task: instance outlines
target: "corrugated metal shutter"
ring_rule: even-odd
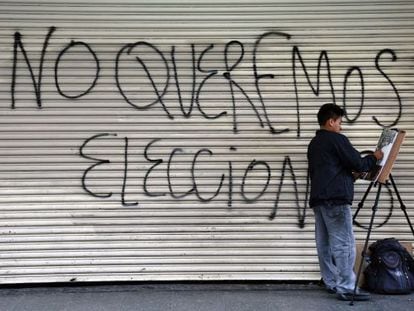
[[[413,179],[414,175],[414,101],[413,97],[414,1],[244,1],[123,1],[2,1],[0,5],[0,175],[0,283],[133,280],[216,280],[249,279],[296,280],[319,278],[315,246],[312,212],[303,208],[306,197],[306,146],[317,128],[315,116],[320,104],[333,101],[345,107],[348,113],[344,131],[359,150],[373,149],[383,126],[395,126],[407,130],[408,135],[393,173],[410,215],[414,213]],[[413,237],[397,202],[385,190],[372,239],[391,236],[411,241]],[[371,213],[370,197],[358,220],[365,225]],[[362,195],[368,184],[358,181],[356,202]],[[357,229],[358,240],[365,238],[365,229]]]

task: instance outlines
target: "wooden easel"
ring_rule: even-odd
[[[372,212],[367,234],[364,245],[363,250],[361,254],[361,261],[358,270],[355,283],[352,300],[349,305],[354,305],[354,300],[361,274],[364,260],[366,259],[368,246],[369,241],[375,217],[378,207],[382,186],[387,184],[389,179],[391,182],[392,186],[400,204],[400,207],[403,212],[411,230],[414,237],[414,229],[406,210],[406,207],[402,200],[391,172],[394,163],[399,152],[400,147],[405,137],[406,131],[400,131],[397,136],[386,163],[385,163],[381,172],[376,180],[371,182],[368,187],[358,206],[358,207],[353,217],[353,221],[355,222],[356,217],[363,206],[366,199],[373,186],[374,187],[378,187],[374,203],[372,207]]]

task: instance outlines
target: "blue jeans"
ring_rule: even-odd
[[[315,229],[316,243],[321,274],[323,280],[327,287],[336,289],[338,293],[350,292],[354,289],[356,277],[353,269],[355,261],[356,250],[352,224],[352,214],[350,205],[331,205],[327,204],[313,207],[315,218]]]

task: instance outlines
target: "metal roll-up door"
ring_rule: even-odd
[[[314,238],[313,213],[306,206],[307,193],[306,148],[317,127],[315,114],[322,103],[333,102],[346,108],[344,132],[359,150],[373,150],[383,127],[397,127],[407,131],[407,136],[392,172],[411,219],[414,213],[414,137],[413,63],[414,41],[414,5],[413,1],[178,1],[169,0],[141,1],[22,1],[0,2],[0,283],[66,282],[148,280],[311,280],[319,278]],[[412,241],[413,237],[398,202],[387,186],[382,196],[372,240],[392,236],[404,241]],[[370,195],[357,220],[362,227],[355,226],[358,240],[364,240],[373,199]],[[368,184],[359,180],[356,184],[356,202],[361,198]]]

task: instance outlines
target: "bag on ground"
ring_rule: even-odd
[[[368,290],[376,293],[387,294],[407,294],[414,290],[414,260],[410,253],[394,238],[388,238],[386,239],[379,240],[368,247],[371,253],[369,257],[369,263],[364,271],[365,281],[364,287]]]

